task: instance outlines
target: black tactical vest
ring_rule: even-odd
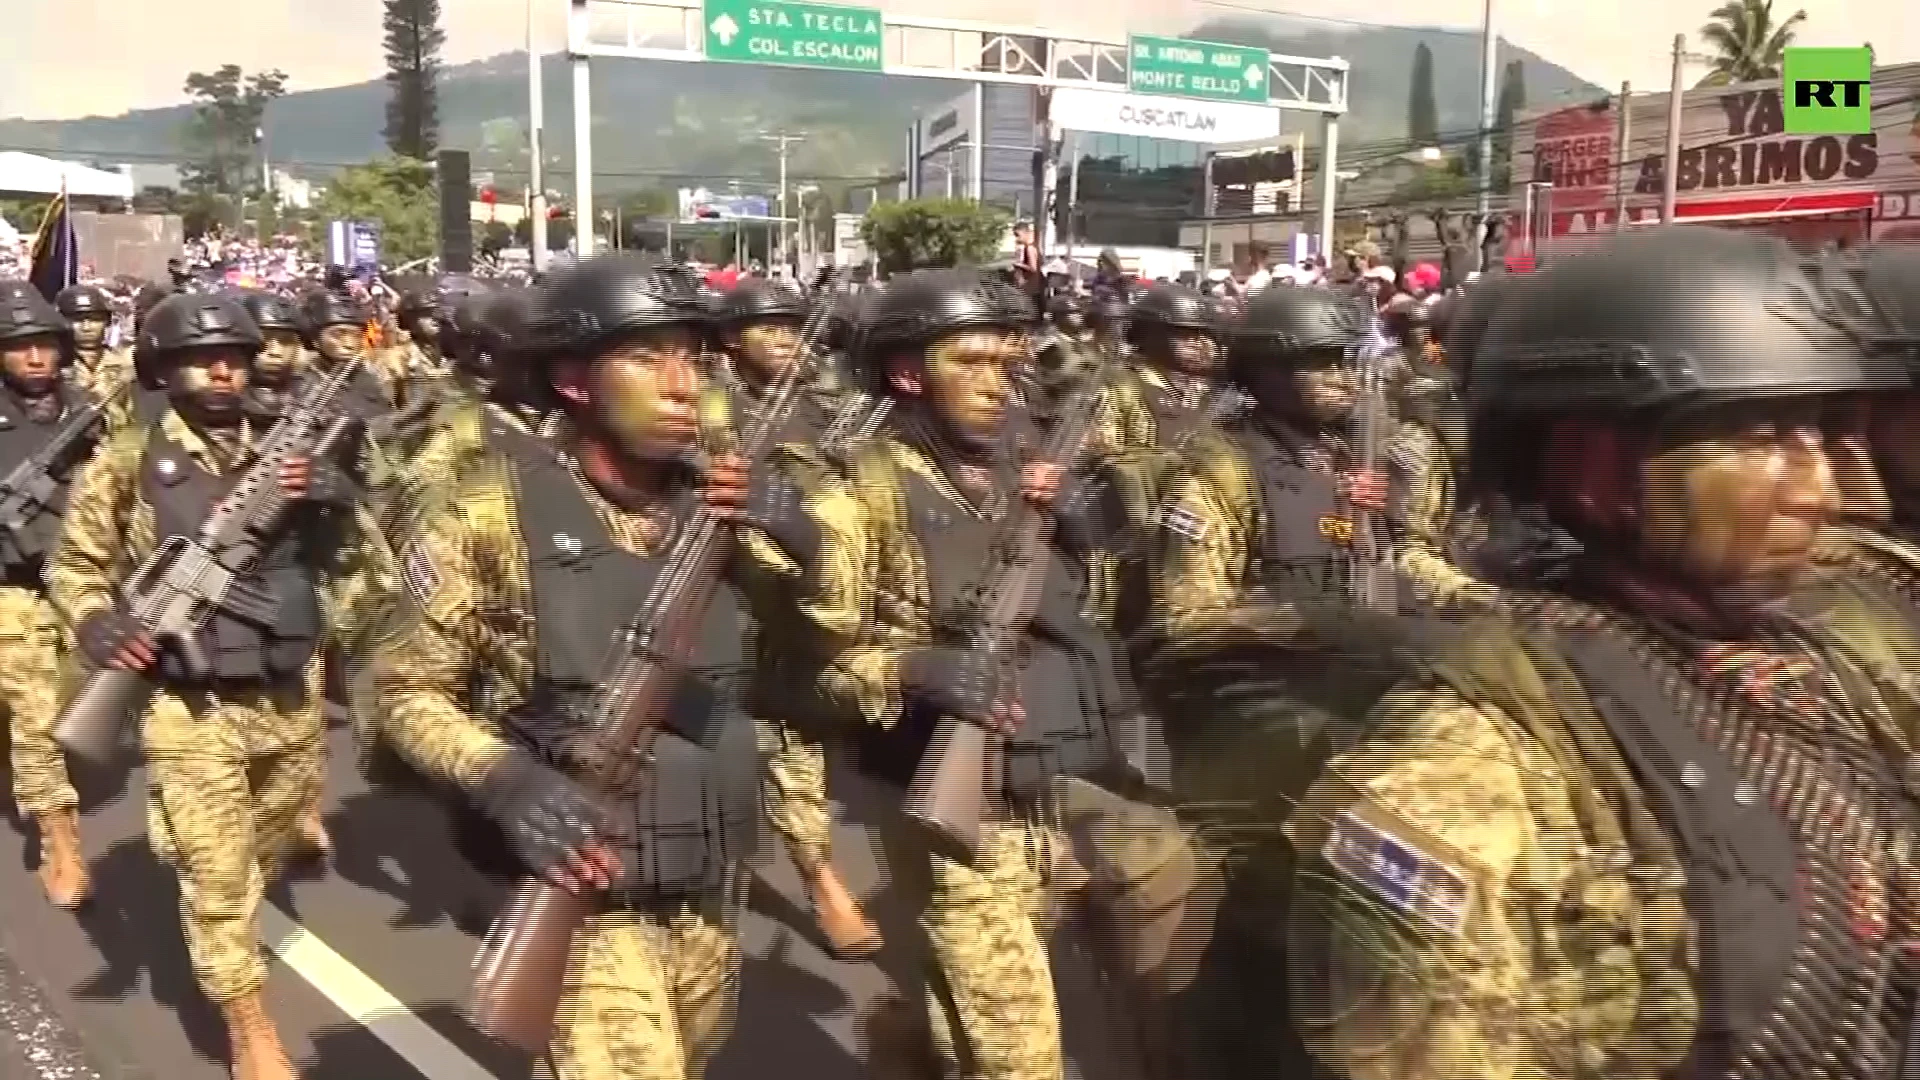
[[[31,419],[28,407],[10,390],[0,390],[0,478],[9,475],[15,468],[46,446],[84,393],[62,380],[54,391],[61,399],[61,409],[52,417],[43,421]],[[71,478],[71,474],[55,478],[55,492],[45,513],[39,514],[7,548],[28,556],[27,565],[0,567],[0,583],[38,590],[42,584],[40,578],[44,557],[57,546]],[[82,460],[77,452],[72,460]]]
[[[1050,548],[1041,604],[1025,639],[1018,688],[1026,722],[1020,732],[1005,744],[1004,795],[1016,805],[1029,803],[1049,778],[1060,775],[1091,776],[1119,768],[1139,774],[1141,751],[1131,745],[1147,737],[1107,635],[1083,619],[1083,571],[1056,549]],[[980,583],[979,575],[1001,525],[975,517],[916,471],[896,470],[912,532],[927,572],[936,628],[950,629]],[[940,717],[912,708],[891,731],[865,726],[859,735],[862,770],[897,784],[909,784]]]
[[[313,568],[338,538],[334,531],[296,511],[252,574],[242,579],[241,591],[260,603],[248,604],[245,618],[220,610],[200,633],[200,645],[217,679],[253,682],[300,677],[315,654],[324,627]],[[156,424],[151,428],[140,471],[140,492],[155,514],[156,542],[195,536],[214,504],[231,489],[239,474],[216,475],[206,470]],[[186,673],[163,659],[163,674],[178,680]]]
[[[1259,495],[1264,526],[1258,537],[1250,583],[1282,599],[1307,599],[1341,603],[1351,596],[1352,571],[1349,548],[1341,539],[1342,529],[1351,529],[1351,520],[1335,495],[1334,476],[1311,468],[1269,434],[1248,423],[1225,428],[1229,438],[1243,451]]]
[[[1908,1013],[1892,962],[1900,932],[1888,926],[1878,936],[1860,930],[1859,872],[1834,838],[1854,827],[1882,855],[1902,832],[1912,841],[1914,816],[1900,783],[1883,764],[1822,760],[1828,750],[1776,731],[1758,752],[1754,732],[1772,728],[1754,706],[1716,705],[1686,673],[1656,671],[1647,658],[1606,629],[1562,629],[1555,634],[1556,651],[1574,668],[1686,870],[1684,901],[1698,934],[1699,966],[1694,975],[1700,1014],[1693,1047],[1673,1077],[1746,1077],[1787,1080],[1810,1076],[1892,1080]],[[1898,909],[1905,891],[1888,880],[1889,906]]]
[[[651,746],[650,763],[615,824],[623,887],[646,896],[678,896],[717,886],[728,867],[754,856],[759,846],[759,756],[754,723],[737,705],[744,683],[746,621],[736,593],[722,585],[706,613],[692,667],[667,708],[666,725]],[[585,734],[582,710],[598,690],[617,639],[644,603],[666,558],[637,556],[614,543],[571,474],[538,439],[491,420],[487,437],[508,454],[515,472],[519,522],[529,558],[537,644],[536,671],[528,705],[508,720],[518,738],[559,766]],[[691,490],[676,508],[675,520],[685,521],[693,505]]]

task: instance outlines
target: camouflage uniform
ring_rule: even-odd
[[[322,670],[318,658],[308,664],[304,678],[208,692],[183,692],[164,684],[142,719],[142,734],[149,771],[149,838],[157,854],[180,875],[182,922],[195,971],[209,998],[223,1003],[258,993],[268,974],[259,950],[258,904],[298,832],[300,817],[315,800],[323,762]],[[157,517],[141,488],[150,447],[147,429],[124,431],[101,448],[77,479],[59,550],[46,576],[54,603],[73,626],[112,606],[120,583],[156,549]],[[389,550],[365,514],[336,514],[341,540],[324,566],[323,624],[345,654],[356,655],[363,636],[397,595],[398,581]],[[241,425],[239,445],[221,453],[171,410],[158,423],[159,434],[181,449],[198,468],[219,476],[251,437],[249,425]],[[183,466],[165,460],[156,467],[171,475]]]
[[[104,339],[97,345],[84,349],[76,342],[73,349],[71,374],[78,385],[103,400],[133,378],[132,350],[130,346],[111,348]],[[63,290],[55,300],[59,311],[70,323],[85,320],[110,324],[114,314],[107,296],[94,286],[76,285]]]
[[[885,815],[880,825],[890,879],[917,911],[928,945],[928,1003],[936,1047],[955,1075],[1000,1080],[1058,1080],[1063,1071],[1058,1010],[1044,940],[1051,927],[1055,867],[1068,848],[1051,821],[1061,784],[1115,764],[1123,719],[1111,637],[1084,618],[1083,567],[1057,549],[1048,549],[1041,588],[1045,633],[1027,632],[1016,691],[1026,716],[1018,734],[988,750],[1001,758],[1002,787],[988,791],[979,847],[970,862],[960,862],[903,813]],[[862,445],[851,457],[847,476],[859,512],[845,521],[821,519],[820,598],[811,613],[817,635],[831,650],[818,685],[853,728],[860,769],[905,791],[944,712],[928,675],[913,674],[944,648],[943,624],[959,612],[1014,504],[1019,468],[1005,453],[971,463],[955,458],[936,406],[901,398],[887,432]],[[954,333],[985,327],[1018,334],[1032,318],[1023,298],[960,272],[927,271],[895,279],[863,317],[866,375],[879,386],[877,363],[896,350],[935,352]],[[970,392],[982,393],[990,377],[1002,402],[1011,399],[1010,370],[991,376],[974,366]],[[1016,429],[1021,416],[1009,409],[1003,419]],[[974,685],[970,675],[956,675],[954,686]]]
[[[1912,1018],[1901,955],[1920,920],[1920,822],[1907,795],[1917,707],[1910,671],[1920,644],[1895,608],[1850,583],[1806,574],[1781,609],[1735,615],[1642,538],[1677,529],[1703,537],[1687,557],[1714,559],[1732,500],[1697,493],[1680,508],[1627,494],[1653,523],[1583,569],[1588,601],[1546,593],[1503,596],[1514,622],[1479,621],[1390,693],[1343,744],[1284,826],[1298,861],[1288,922],[1289,1005],[1299,1039],[1328,1072],[1360,1080],[1442,1077],[1894,1077]],[[1766,475],[1748,447],[1774,439],[1792,465],[1772,473],[1800,510],[1830,503],[1828,462],[1790,449],[1814,445],[1796,404],[1737,436],[1662,406],[1866,391],[1888,382],[1849,358],[1828,299],[1798,276],[1784,243],[1687,228],[1625,238],[1603,252],[1547,268],[1527,305],[1499,318],[1477,364],[1476,436],[1495,440],[1485,473],[1519,494],[1549,499],[1570,529],[1592,530],[1630,474],[1668,492],[1689,469],[1744,468],[1753,484]],[[1613,425],[1596,443],[1554,442],[1552,453],[1582,457],[1562,474],[1536,471],[1558,419],[1580,415]],[[1686,355],[1649,381],[1624,357]],[[1713,567],[1785,573],[1766,561]]]
[[[467,788],[479,786],[510,750],[509,736],[492,721],[521,705],[532,691],[541,628],[529,613],[535,610],[529,557],[519,515],[524,498],[506,461],[491,454],[473,467],[445,511],[424,522],[406,550],[405,578],[421,610],[417,619],[386,645],[373,673],[384,739],[424,772]],[[560,1075],[588,1080],[671,1080],[698,1076],[732,1028],[739,963],[739,948],[725,913],[730,897],[708,894],[623,901],[595,917],[575,941],[568,994],[562,1003],[552,1050]],[[658,557],[668,540],[656,516],[617,509],[581,478],[577,489],[613,542],[629,554]],[[789,577],[798,570],[756,534],[744,533],[741,564],[742,573]],[[476,669],[495,675],[500,697],[490,715],[474,715],[464,707],[466,689]]]
[[[31,516],[11,523],[0,549],[0,692],[0,706],[8,720],[12,794],[17,811],[35,819],[40,847],[38,874],[48,898],[58,906],[73,910],[86,899],[92,887],[80,845],[76,794],[71,784],[63,754],[53,738],[61,664],[66,643],[61,622],[45,595],[43,568],[57,542],[71,472],[92,446],[85,444],[70,449],[47,476],[55,485],[44,505],[24,508]],[[53,382],[39,398],[24,397],[10,375],[0,387],[0,473],[7,473],[44,450],[62,425],[91,403],[68,353],[73,342],[68,321],[27,282],[0,282],[0,353],[23,346],[43,356],[58,350],[66,364],[55,363]],[[79,296],[90,304],[75,303],[75,290],[68,290],[61,298],[83,315],[105,309],[104,298],[94,291]],[[97,423],[90,437],[97,440],[106,424]]]

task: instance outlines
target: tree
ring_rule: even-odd
[[[238,198],[253,185],[255,155],[263,134],[263,121],[268,103],[284,95],[286,74],[276,69],[247,76],[238,65],[228,64],[211,73],[192,72],[185,79],[184,90],[195,99],[195,112],[181,133],[188,158],[182,169],[182,186],[189,192]]]
[[[440,24],[440,0],[385,0],[384,45],[388,69],[386,80],[392,93],[387,104],[384,137],[394,155],[425,161],[431,158],[438,146],[437,75],[440,66],[439,52],[446,39]]]
[[[1408,138],[1415,147],[1439,146],[1438,114],[1435,95],[1433,55],[1428,45],[1422,41],[1417,47],[1414,54],[1408,116]]]
[[[392,263],[403,263],[435,255],[438,243],[439,207],[434,170],[427,162],[406,158],[386,158],[340,171],[316,199],[316,212],[320,218],[371,221],[380,224],[382,260]]]
[[[1467,168],[1464,159],[1456,157],[1443,164],[1422,167],[1393,193],[1393,204],[1403,206],[1417,204],[1446,204],[1466,198],[1474,192],[1476,180]]]
[[[959,199],[930,198],[874,204],[861,224],[861,236],[875,256],[883,273],[892,274],[920,268],[964,266],[989,261],[997,255],[1011,219],[1006,210]]]
[[[1712,70],[1698,85],[1715,86],[1780,77],[1785,49],[1791,46],[1807,14],[1802,9],[1782,22],[1775,24],[1772,0],[1729,0],[1711,13],[1710,20],[1698,33],[1714,53]]]
[[[1492,182],[1494,191],[1505,191],[1511,188],[1511,153],[1516,116],[1526,108],[1526,92],[1523,60],[1509,61],[1504,70],[1498,100],[1494,134]]]

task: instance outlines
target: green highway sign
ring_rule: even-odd
[[[1269,53],[1262,49],[1178,39],[1136,35],[1129,38],[1129,85],[1134,92],[1214,100],[1265,103],[1269,101],[1268,73]]]
[[[708,60],[871,72],[883,71],[883,22],[879,9],[815,3],[787,2],[780,0],[703,0],[704,53]]]

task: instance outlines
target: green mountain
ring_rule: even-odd
[[[731,64],[599,60],[593,74],[595,170],[602,190],[668,187],[724,179],[770,180],[776,169],[771,147],[751,135],[779,129],[809,133],[793,149],[789,167],[796,178],[866,179],[899,169],[905,126],[917,112],[958,95],[967,84],[920,78],[791,70]],[[1353,66],[1351,106],[1341,141],[1348,154],[1391,152],[1404,136],[1412,54],[1423,41],[1433,50],[1441,130],[1468,131],[1477,125],[1479,38],[1470,32],[1392,27],[1344,27],[1273,17],[1212,21],[1195,29],[1190,36],[1309,56],[1343,55]],[[380,155],[387,86],[378,81],[291,94],[271,105],[266,123],[268,147],[276,166],[319,174]],[[497,171],[506,183],[525,170],[525,53],[512,53],[444,69],[439,86],[443,145],[473,151],[475,171]],[[0,146],[104,162],[169,162],[182,156],[179,133],[192,107],[175,107],[61,121],[0,120]],[[1530,104],[1593,99],[1605,92],[1527,51],[1502,44],[1502,60],[1524,60]],[[571,75],[563,56],[543,57],[549,157],[572,161]],[[564,168],[550,168],[551,186],[565,188],[572,183]]]

